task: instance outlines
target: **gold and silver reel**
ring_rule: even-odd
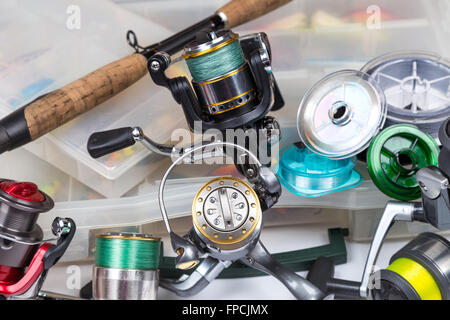
[[[275,277],[285,285],[288,290],[298,299],[320,299],[324,297],[323,293],[307,280],[291,271],[276,261],[268,252],[259,240],[262,224],[262,212],[277,202],[281,192],[281,187],[274,173],[268,168],[262,165],[253,154],[241,146],[225,142],[214,142],[204,146],[199,146],[185,153],[170,166],[160,183],[159,194],[159,204],[166,227],[171,239],[172,248],[177,253],[176,266],[180,269],[188,269],[198,266],[192,274],[175,281],[168,279],[160,279],[160,286],[181,296],[188,296],[196,294],[204,288],[220,274],[222,270],[230,266],[233,262],[238,261]],[[180,236],[172,231],[169,221],[163,197],[164,189],[168,176],[174,167],[193,153],[202,151],[203,157],[213,156],[211,153],[203,153],[205,148],[211,150],[211,147],[236,150],[243,154],[247,155],[252,163],[253,174],[247,178],[249,182],[233,177],[220,177],[212,179],[201,187],[194,198],[192,207],[193,227],[186,235]]]

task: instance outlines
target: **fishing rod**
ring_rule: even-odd
[[[61,88],[41,96],[30,103],[16,110],[4,118],[0,120],[0,153],[13,150],[38,138],[97,106],[129,87],[147,74],[147,62],[156,53],[161,51],[172,54],[180,50],[188,43],[194,40],[196,35],[199,31],[208,30],[216,31],[237,26],[257,18],[291,1],[292,0],[232,0],[219,9],[211,16],[164,40],[146,47],[140,46],[133,32],[128,32],[127,37],[128,43],[136,49],[135,53],[104,66],[76,80]]]

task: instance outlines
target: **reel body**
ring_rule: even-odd
[[[192,274],[174,281],[170,279],[161,279],[160,286],[181,296],[188,296],[196,294],[217,277],[221,272],[235,261],[239,261],[247,265],[269,274],[281,281],[293,295],[299,299],[320,299],[324,297],[322,292],[305,279],[297,275],[273,259],[259,240],[262,223],[262,212],[276,203],[281,193],[281,186],[274,173],[260,163],[256,156],[240,146],[224,142],[215,142],[203,147],[197,147],[184,154],[174,162],[165,174],[161,182],[159,192],[159,204],[166,227],[171,239],[173,250],[177,253],[176,266],[180,269],[189,269],[197,266]],[[192,209],[193,227],[190,232],[182,237],[174,233],[171,228],[165,207],[163,197],[165,182],[172,169],[185,158],[191,154],[206,147],[219,147],[234,148],[247,154],[250,160],[255,162],[253,174],[248,178],[251,184],[240,179],[229,177],[218,177],[206,183],[197,193],[193,201]],[[204,260],[199,264],[200,257]]]
[[[229,30],[215,32],[202,32],[197,35],[197,40],[185,47],[183,56],[187,63],[193,77],[192,85],[186,77],[166,78],[165,71],[171,63],[170,56],[161,52],[152,56],[148,62],[148,69],[153,80],[156,84],[166,87],[171,91],[174,98],[182,107],[190,129],[194,131],[196,121],[200,121],[202,132],[212,128],[222,131],[246,126],[260,120],[270,111],[280,109],[284,103],[272,73],[270,55],[270,45],[266,35],[262,33],[253,34],[240,38]]]
[[[39,214],[52,209],[54,204],[50,197],[38,189],[36,185],[30,182],[17,182],[9,180],[0,179],[0,260],[0,295],[10,298],[36,298],[49,268],[54,265],[65,252],[75,232],[75,223],[70,219],[56,218],[53,223],[52,230],[58,240],[56,244],[44,242],[42,229],[36,223]]]
[[[226,129],[243,129],[243,147],[253,151],[255,141],[260,141],[255,152],[259,157],[262,152],[268,155],[265,165],[270,165],[270,146],[280,139],[280,126],[274,117],[267,116],[268,112],[280,109],[284,103],[271,69],[271,55],[269,42],[265,33],[252,34],[240,38],[231,31],[199,32],[195,41],[185,47],[183,54],[193,77],[192,83],[185,77],[168,78],[164,73],[172,62],[170,56],[164,52],[159,52],[151,56],[148,61],[148,69],[154,82],[169,89],[177,103],[181,104],[190,130],[199,133],[212,129],[219,130],[223,137],[227,137]],[[184,152],[172,145],[160,144],[145,136],[140,128],[119,128],[107,131],[94,133],[89,137],[87,148],[90,155],[96,158],[132,145],[137,141],[141,141],[148,149],[159,154],[178,157]],[[247,169],[244,163],[236,166],[242,172]],[[242,142],[228,141],[235,144]],[[187,150],[193,146],[186,146]],[[241,139],[233,136],[235,140]]]

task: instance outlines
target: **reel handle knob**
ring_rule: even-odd
[[[92,158],[97,158],[125,148],[134,145],[136,141],[134,133],[134,128],[130,127],[121,128],[105,131],[93,133],[88,140],[87,149]]]

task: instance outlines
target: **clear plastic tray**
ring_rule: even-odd
[[[287,106],[275,114],[282,125],[283,133],[296,125],[295,120],[300,101],[304,93],[316,82],[329,73],[344,69],[359,69],[370,60],[382,54],[402,50],[423,50],[436,52],[444,57],[450,57],[450,44],[447,40],[450,33],[450,5],[448,1],[402,0],[394,1],[384,0],[375,2],[368,0],[350,0],[343,3],[329,0],[310,1],[304,0],[296,0],[260,18],[236,28],[236,32],[242,35],[253,32],[265,31],[268,35],[272,46],[274,73]],[[197,0],[189,1],[189,7],[183,0],[155,0],[149,1],[127,0],[113,0],[124,8],[158,23],[174,32],[188,26],[192,21],[201,19],[211,14],[221,6],[228,0],[213,0],[209,1]],[[371,24],[378,8],[381,17],[379,25]],[[283,143],[288,144],[298,141],[298,137],[292,136],[293,140],[286,139]]]
[[[101,0],[94,2],[85,0],[39,1],[24,0],[19,3],[7,0],[0,3],[0,41],[5,44],[0,55],[0,116],[5,116],[15,109],[52,90],[60,87],[106,64],[133,53],[126,41],[126,31],[132,29],[138,34],[140,42],[149,44],[169,36],[171,32],[157,24],[129,12],[108,1]],[[142,181],[143,177],[157,168],[157,159],[150,159],[149,152],[139,145],[97,160],[90,158],[85,147],[90,133],[123,126],[141,125],[155,140],[163,142],[170,137],[172,130],[183,125],[181,109],[171,102],[170,93],[155,86],[148,75],[137,83],[117,96],[45,136],[26,146],[28,150],[105,196],[110,197],[120,196]],[[80,29],[69,29],[66,24],[73,13],[69,10],[71,6],[77,6],[80,11]]]
[[[157,114],[170,117],[164,124],[178,118],[184,124],[184,117],[167,90],[155,93],[150,79],[146,78],[116,98],[95,109],[88,114],[43,139],[31,144],[27,148],[84,183],[88,184],[103,194],[114,198],[102,200],[100,194],[85,187],[61,171],[53,169],[44,162],[42,172],[36,163],[42,160],[28,156],[24,149],[2,156],[9,160],[0,169],[5,178],[32,180],[41,184],[56,178],[64,188],[55,193],[57,202],[53,211],[41,215],[38,222],[49,236],[51,222],[55,216],[69,216],[75,219],[79,230],[63,260],[69,261],[86,259],[90,256],[96,234],[105,229],[146,230],[165,232],[156,198],[158,181],[170,163],[168,159],[158,159],[157,164],[143,153],[141,160],[133,154],[117,161],[119,167],[132,168],[117,176],[97,173],[94,168],[102,163],[74,155],[79,154],[88,157],[84,149],[74,154],[62,147],[64,139],[72,141],[76,130],[99,130],[95,121],[103,121],[98,125],[103,130],[123,125],[146,124],[145,129],[153,139],[158,139],[158,131],[150,132],[156,112],[141,118],[145,110],[155,110],[145,102],[155,98],[166,109]],[[450,57],[449,31],[444,30],[442,21],[450,21],[445,11],[425,1],[384,1],[377,2],[387,19],[382,21],[381,30],[368,30],[364,23],[349,19],[352,11],[365,11],[371,1],[351,1],[345,6],[332,1],[303,1],[297,0],[280,9],[237,29],[240,34],[258,31],[267,31],[272,45],[275,74],[286,103],[286,107],[274,114],[280,120],[283,130],[282,146],[298,141],[295,119],[301,97],[312,84],[328,73],[342,69],[358,69],[369,60],[381,54],[395,50],[432,50],[444,56]],[[92,42],[105,56],[90,51],[90,57],[82,56],[80,50],[61,56],[55,53],[56,65],[73,67],[56,74],[47,74],[60,81],[51,85],[56,88],[106,63],[131,53],[124,40],[126,29],[134,29],[142,44],[163,38],[163,27],[167,27],[166,34],[177,31],[210,14],[227,1],[180,1],[122,1],[118,4],[144,16],[149,20],[140,19],[111,5],[105,5],[103,11],[113,8],[123,25],[114,25],[111,29],[91,28]],[[317,198],[302,198],[284,190],[276,209],[265,215],[265,225],[277,224],[310,223],[330,221],[337,226],[350,227],[350,236],[356,240],[366,240],[370,238],[387,199],[372,183],[363,164],[358,163],[356,168],[364,177],[363,183],[356,188]],[[180,228],[186,228],[192,196],[207,178],[192,178],[200,175],[229,174],[228,170],[200,168],[175,171],[167,189],[167,207],[171,218],[180,217]],[[325,10],[339,18],[348,17],[339,27],[324,24],[316,13]],[[9,168],[16,157],[26,157],[30,164],[17,167],[13,175]],[[12,12],[8,17],[0,14],[0,27],[15,21],[20,12]],[[391,236],[408,236],[413,228],[400,227],[390,232]],[[19,47],[27,45],[18,41],[4,50],[17,50],[15,54],[29,52]],[[54,44],[50,31],[46,37],[41,37],[43,47]],[[131,172],[136,172],[136,177],[123,186],[120,180]],[[145,178],[145,182],[128,192],[127,197],[117,198],[122,193]],[[50,72],[48,68],[51,61],[43,61],[38,71]],[[77,35],[64,31],[67,39]],[[90,193],[94,200],[84,201]],[[64,23],[63,13],[57,23]],[[92,123],[87,118],[97,114]],[[117,27],[123,28],[115,33],[111,31]],[[40,43],[29,45],[29,51]],[[122,110],[135,110],[125,115]],[[58,11],[66,12],[62,4]],[[315,13],[314,25],[310,22]],[[0,38],[10,42],[15,39]],[[47,15],[57,10],[52,8]],[[305,23],[302,17],[302,12],[306,17]],[[106,13],[97,12],[99,17]],[[161,140],[169,137],[163,134]],[[32,64],[34,68],[41,64]]]

